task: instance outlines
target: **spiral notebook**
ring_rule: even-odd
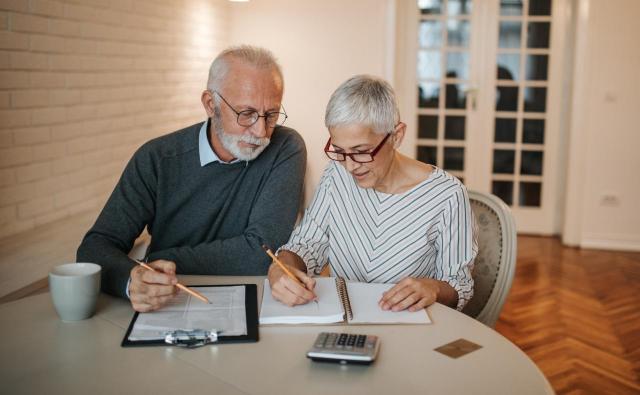
[[[378,302],[385,291],[391,288],[395,284],[364,283],[347,281],[342,278],[326,277],[317,277],[314,291],[318,297],[318,301],[292,307],[285,305],[273,298],[268,280],[264,282],[262,303],[259,320],[260,324],[324,324],[344,322],[354,324],[429,324],[431,321],[425,309],[416,312],[402,311],[398,312],[384,311],[378,306]]]

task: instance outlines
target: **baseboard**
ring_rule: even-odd
[[[627,251],[640,252],[640,240],[633,238],[611,238],[603,237],[593,234],[595,235],[586,235],[580,243],[580,248],[606,250]]]

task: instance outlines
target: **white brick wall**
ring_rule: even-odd
[[[104,203],[130,156],[146,140],[202,120],[204,116],[199,95],[205,86],[210,61],[229,41],[229,9],[225,0],[95,0],[0,0],[0,239],[83,211],[99,209]]]

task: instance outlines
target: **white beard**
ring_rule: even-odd
[[[219,112],[214,110],[214,115],[212,118],[212,126],[223,147],[233,156],[239,160],[244,161],[250,161],[259,156],[269,144],[270,140],[268,137],[258,138],[250,134],[236,135],[228,134],[224,131]],[[238,145],[239,142],[243,142],[255,145],[258,147],[242,147]]]

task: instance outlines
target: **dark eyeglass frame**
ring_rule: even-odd
[[[331,145],[331,137],[327,142],[324,149],[325,154],[332,160],[341,162],[346,160],[347,157],[351,158],[352,161],[358,163],[369,163],[374,161],[375,156],[382,148],[387,139],[394,133],[392,132],[386,134],[382,141],[372,150],[368,152],[361,152],[349,153],[333,151],[329,149]],[[358,160],[353,156],[358,155],[370,155],[370,160]],[[330,154],[336,155],[336,158],[331,157]]]
[[[283,125],[288,117],[284,108],[281,104],[282,110],[285,112],[275,111],[267,112],[262,115],[260,115],[258,111],[249,109],[248,110],[238,111],[217,91],[214,90],[210,93],[214,93],[220,97],[223,101],[237,116],[237,122],[240,126],[247,127],[251,127],[261,118],[265,118],[265,126],[270,129],[274,129],[277,125]],[[273,124],[269,124],[269,120],[274,114],[278,114]],[[247,117],[254,120],[243,123],[240,121],[242,117]],[[279,124],[277,122],[281,115],[284,117],[281,123]]]

